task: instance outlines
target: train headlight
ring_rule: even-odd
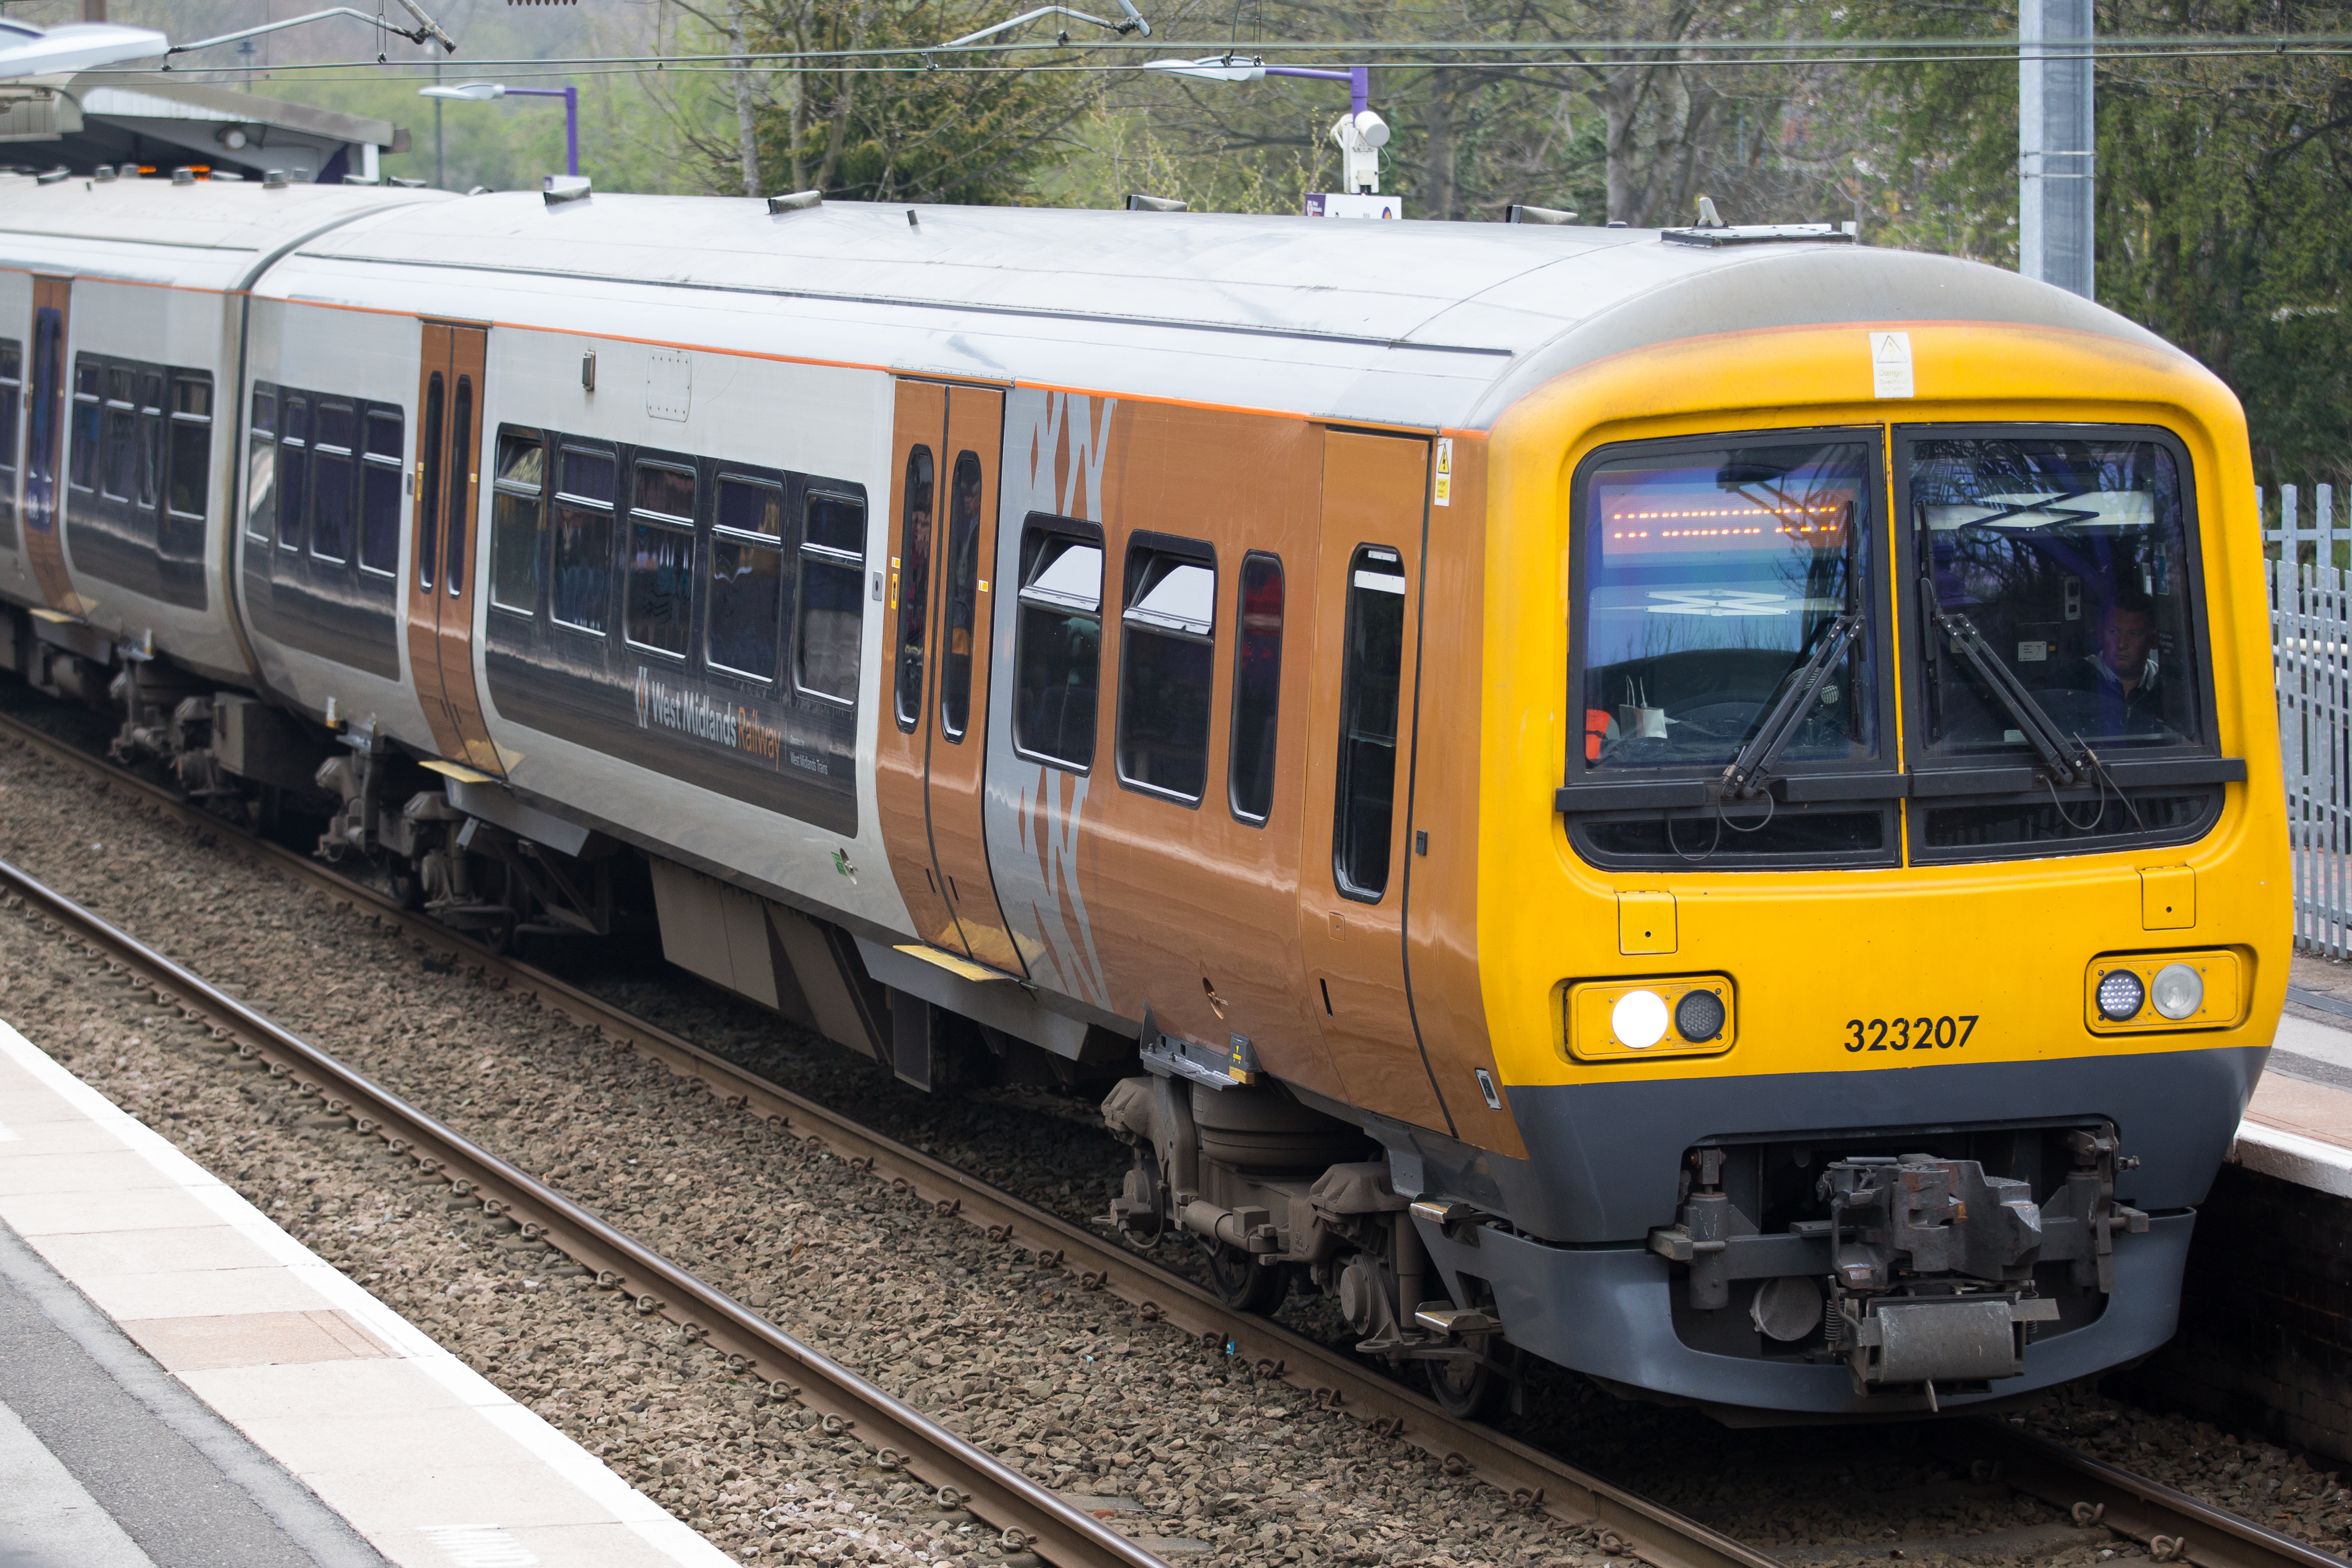
[[[2157,1011],[2166,1018],[2178,1021],[2191,1017],[2201,1008],[2204,999],[2204,984],[2201,975],[2187,963],[2172,963],[2158,971],[2149,988],[2149,998]]]
[[[1612,1028],[1618,1043],[1640,1050],[1654,1046],[1666,1035],[1670,1016],[1664,999],[1652,990],[1634,990],[1627,993],[1615,1004],[1611,1016]]]
[[[1685,994],[1674,1009],[1675,1028],[1683,1039],[1693,1044],[1700,1044],[1712,1040],[1721,1032],[1727,1018],[1727,1010],[1720,997],[1714,991],[1695,989]]]
[[[2128,1021],[2140,1012],[2146,998],[2146,989],[2138,975],[2127,969],[2116,969],[2100,980],[2096,992],[2096,1005],[2103,1016],[2111,1021],[2119,1023]]]

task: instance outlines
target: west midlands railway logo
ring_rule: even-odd
[[[678,689],[651,678],[647,668],[640,666],[635,689],[635,717],[640,729],[662,728],[680,731],[704,741],[763,758],[772,765],[781,762],[782,733],[772,723],[764,722],[750,710],[716,701],[702,692]],[[794,763],[822,773],[831,770],[820,763],[806,762],[796,752]]]

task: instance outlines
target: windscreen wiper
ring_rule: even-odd
[[[1771,767],[1821,698],[1829,674],[1864,625],[1862,613],[1852,609],[1826,625],[1825,635],[1811,657],[1782,691],[1780,699],[1721,776],[1720,797],[1734,800],[1749,798],[1765,789]]]
[[[1940,630],[2016,723],[2023,736],[2042,756],[2054,782],[2070,784],[2079,782],[2097,763],[2078,737],[2068,737],[1998,656],[1968,617],[1943,608],[1932,577],[1922,579],[1921,589],[1927,617]]]

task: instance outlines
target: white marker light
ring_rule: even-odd
[[[1653,1047],[1666,1036],[1669,1016],[1664,1000],[1654,991],[1637,990],[1628,993],[1616,1003],[1612,1013],[1612,1029],[1619,1044],[1637,1050]]]
[[[2179,1021],[2191,1017],[2201,1008],[2204,998],[2204,984],[2201,975],[2188,964],[2176,963],[2165,966],[2157,973],[2150,987],[2150,998],[2156,1010],[2168,1020]]]

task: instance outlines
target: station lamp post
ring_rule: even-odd
[[[1379,149],[1389,142],[1391,131],[1383,119],[1369,108],[1369,68],[1361,65],[1344,69],[1265,65],[1262,59],[1230,55],[1192,59],[1161,59],[1147,62],[1143,68],[1192,79],[1225,82],[1247,82],[1271,76],[1348,82],[1350,91],[1349,110],[1331,125],[1329,134],[1342,153],[1344,187],[1349,196],[1379,195]]]
[[[576,178],[579,173],[577,107],[577,88],[570,85],[561,88],[510,87],[502,83],[473,82],[455,85],[436,85],[420,89],[420,96],[439,100],[484,101],[509,96],[560,98],[564,100],[566,121],[566,174]]]

